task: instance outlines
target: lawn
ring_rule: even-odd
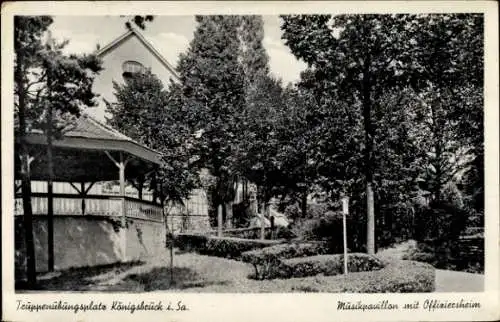
[[[170,255],[168,251],[145,262],[136,262],[98,267],[73,269],[50,274],[40,275],[38,289],[56,291],[126,292],[145,292],[156,291],[179,292],[193,292],[233,293],[249,292],[253,293],[266,292],[280,293],[287,292],[321,291],[326,292],[343,292],[348,287],[361,279],[363,273],[352,273],[347,276],[318,276],[309,277],[258,281],[247,277],[253,273],[253,268],[250,264],[224,258],[202,255],[190,252],[181,252],[177,250],[174,257],[173,280],[171,280],[171,272],[169,262]],[[384,274],[394,274],[399,270],[395,268]],[[22,287],[17,288],[21,291]]]

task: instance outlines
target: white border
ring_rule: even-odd
[[[499,151],[498,70],[498,12],[497,3],[493,1],[376,1],[328,2],[324,1],[308,2],[299,1],[293,2],[264,1],[260,2],[204,2],[24,2],[2,3],[2,46],[2,144],[2,250],[3,320],[31,321],[74,320],[118,319],[123,321],[148,319],[171,321],[298,321],[369,320],[448,321],[495,320],[500,319],[499,294]],[[369,13],[461,12],[481,12],[485,14],[485,118],[486,237],[485,292],[479,293],[387,294],[208,294],[145,293],[140,294],[62,293],[14,294],[13,289],[14,274],[13,263],[13,219],[8,214],[13,214],[13,156],[12,110],[13,102],[13,14],[34,15],[109,15],[132,14],[177,15],[206,14],[237,14],[250,13],[272,15],[291,13]],[[73,302],[101,301],[109,305],[112,300],[134,301],[143,300],[181,301],[191,307],[189,312],[136,313],[116,312],[89,312],[82,314],[63,312],[44,312],[32,313],[16,310],[16,299],[38,303],[47,303],[57,299]],[[478,310],[398,311],[336,311],[337,300],[352,301],[361,300],[366,303],[386,299],[393,303],[411,303],[415,300],[436,299],[449,302],[462,299],[479,301],[482,307]]]

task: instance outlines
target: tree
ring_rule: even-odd
[[[134,75],[124,84],[114,83],[116,103],[112,104],[107,103],[107,110],[111,116],[107,121],[111,125],[135,140],[160,152],[162,156],[162,165],[154,178],[149,178],[150,185],[155,191],[160,190],[163,194],[160,201],[170,201],[180,203],[188,196],[191,191],[197,184],[196,173],[197,169],[191,162],[192,153],[191,149],[193,137],[185,122],[181,104],[175,100],[178,96],[179,86],[172,82],[169,91],[165,90],[163,84],[151,71]],[[140,192],[147,178],[142,179],[134,184]],[[161,189],[157,188],[161,185]]]
[[[16,17],[15,25],[16,35],[16,75],[15,79],[16,115],[18,122],[17,134],[20,140],[21,160],[21,175],[23,182],[23,201],[28,263],[28,278],[31,285],[35,282],[33,275],[33,263],[30,257],[35,256],[31,249],[33,241],[30,199],[31,193],[29,177],[29,157],[26,150],[25,135],[33,129],[43,130],[47,138],[48,178],[48,227],[49,271],[54,269],[52,185],[53,178],[52,141],[59,138],[78,116],[82,107],[94,105],[94,95],[91,89],[94,76],[101,70],[100,63],[95,55],[84,56],[64,56],[61,51],[66,43],[57,44],[51,37],[49,32],[47,39],[42,38],[53,20],[49,17]]]
[[[252,15],[244,15],[236,17],[240,24],[238,28],[239,40],[239,62],[243,71],[244,83],[244,93],[245,105],[243,113],[255,107],[255,101],[259,96],[262,91],[266,92],[271,89],[262,86],[269,84],[269,58],[263,45],[264,32],[262,16]],[[246,214],[256,215],[251,212],[259,209],[259,197],[254,202],[257,204],[251,205],[248,201],[248,179],[243,173],[240,179],[243,186],[244,207],[246,207]],[[240,131],[240,142],[247,140],[247,135],[244,131]],[[244,117],[239,122],[244,127],[245,122]],[[225,208],[229,209],[233,207],[229,205]],[[245,153],[244,147],[241,153]],[[257,190],[261,190],[257,186]]]
[[[26,136],[32,127],[27,120],[29,99],[28,94],[28,89],[36,84],[29,79],[28,71],[37,64],[38,54],[42,47],[42,35],[48,28],[52,22],[52,18],[47,16],[29,17],[31,16],[15,16],[14,21],[14,36],[15,68],[14,77],[15,115],[17,120],[16,133],[19,139],[21,169],[20,173],[22,185],[23,211],[27,265],[27,281],[30,286],[34,286],[36,282],[36,275],[35,252],[34,247],[31,196],[30,166],[31,160],[27,147]]]
[[[84,55],[79,57],[75,55],[67,56],[63,55],[62,50],[66,43],[57,44],[49,33],[44,48],[40,53],[40,76],[37,80],[38,84],[34,98],[29,101],[33,109],[41,109],[42,114],[38,120],[33,120],[33,126],[43,129],[47,139],[47,163],[48,179],[47,183],[48,203],[48,271],[54,271],[54,247],[53,204],[52,191],[54,175],[53,152],[53,140],[61,137],[65,130],[71,127],[83,108],[95,106],[95,95],[92,91],[92,86],[95,75],[101,70],[101,63],[95,55]]]
[[[423,48],[414,55],[425,71],[420,76],[420,85],[416,89],[422,102],[421,119],[427,126],[427,144],[432,147],[429,156],[428,187],[435,202],[440,204],[443,188],[453,181],[457,183],[456,176],[470,166],[481,169],[478,173],[482,173],[483,161],[483,96],[483,59],[484,55],[483,38],[483,17],[479,14],[457,14],[418,16],[421,29],[414,39]],[[471,157],[472,164],[464,161],[468,153]],[[465,151],[469,152],[464,155],[456,157]],[[483,184],[479,183],[480,192]]]
[[[187,52],[181,56],[178,68],[183,91],[181,97],[185,112],[185,119],[190,124],[192,131],[198,138],[194,143],[199,164],[204,165],[215,178],[215,185],[212,190],[213,204],[218,205],[231,203],[234,198],[234,186],[237,176],[233,168],[235,156],[235,149],[240,131],[238,117],[244,106],[245,99],[244,82],[241,66],[239,62],[239,53],[238,28],[241,21],[235,16],[195,16],[198,24],[194,37]]]
[[[410,15],[340,15],[331,17],[327,15],[317,15],[313,16],[284,16],[282,29],[284,30],[283,38],[296,56],[306,61],[315,71],[318,77],[327,79],[333,82],[339,90],[338,94],[351,95],[361,104],[364,133],[364,172],[366,187],[367,211],[367,253],[375,253],[375,211],[373,187],[374,183],[374,128],[372,120],[373,105],[386,90],[405,82],[406,59],[409,54],[404,49],[402,42],[407,39],[409,32],[405,27],[413,28]]]
[[[132,24],[134,24],[139,27],[139,28],[144,30],[146,28],[146,24],[147,22],[151,22],[154,20],[154,16],[152,15],[143,15],[145,16],[140,15],[136,15],[127,20],[125,24],[127,28],[131,28],[132,26]]]
[[[433,193],[440,200],[440,192],[444,186],[443,175],[453,178],[456,167],[449,163],[451,155],[443,152],[444,146],[456,152],[466,148],[456,125],[461,124],[468,128],[480,128],[480,111],[473,114],[479,116],[472,122],[465,121],[454,112],[460,109],[460,101],[467,101],[467,108],[480,106],[477,94],[471,96],[475,99],[468,99],[459,92],[471,93],[474,87],[482,83],[482,23],[480,15],[358,15],[320,16],[283,16],[284,37],[295,55],[303,59],[310,65],[315,83],[313,87],[325,104],[329,103],[331,108],[349,106],[354,112],[360,107],[361,114],[355,113],[351,115],[363,121],[364,140],[358,142],[363,148],[364,162],[351,170],[364,169],[366,188],[368,229],[367,234],[368,252],[374,252],[374,212],[384,211],[384,199],[396,204],[409,200],[415,191],[414,182],[420,175],[421,169],[429,165],[435,169],[430,159],[439,159],[441,164],[432,177],[423,179],[427,184],[434,182]],[[427,158],[421,153],[430,145],[436,148],[440,157]],[[336,180],[343,174],[327,171],[324,182],[335,185]],[[381,204],[376,208],[370,195],[374,196]],[[434,131],[427,129],[425,120],[429,120]],[[348,164],[355,165],[356,161],[352,157]],[[397,197],[397,191],[402,192],[403,199]],[[412,156],[411,149],[418,152]],[[350,120],[348,113],[344,119]]]
[[[237,156],[235,163],[237,171],[245,178],[257,185],[258,189],[257,197],[262,205],[261,214],[269,215],[269,202],[283,182],[283,160],[280,156],[279,151],[282,146],[280,139],[280,135],[283,131],[284,104],[282,87],[280,82],[270,77],[261,77],[253,83],[258,91],[253,91],[251,98],[242,114],[241,128],[244,135],[240,136]]]

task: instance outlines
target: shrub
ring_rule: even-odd
[[[321,218],[329,209],[329,205],[325,203],[307,203],[307,218]],[[301,218],[306,219],[303,216],[301,206],[297,203],[293,203],[286,206],[283,211],[287,218],[290,218],[294,220]]]
[[[198,234],[189,234],[181,233],[174,235],[174,243],[175,247],[177,247],[182,250],[190,251],[195,250],[199,250],[205,248],[209,236]]]
[[[320,240],[326,242],[328,245],[330,253],[339,253],[343,252],[343,226],[342,213],[329,211],[322,216],[324,217],[304,220],[294,223],[292,230],[300,239],[308,241],[311,240]],[[347,230],[348,246],[351,251],[364,251],[365,237],[363,233],[365,230],[356,217],[350,215],[347,218]]]
[[[260,279],[271,278],[276,275],[280,276],[288,274],[285,272],[281,272],[281,270],[286,270],[286,268],[282,266],[282,260],[290,258],[299,257],[312,256],[316,255],[327,254],[328,250],[327,245],[321,242],[303,242],[301,243],[288,243],[264,248],[243,253],[241,257],[242,261],[252,264],[255,269],[255,278]]]
[[[287,281],[291,286],[291,291],[326,292],[337,293],[341,292],[356,293],[406,293],[433,292],[435,289],[435,269],[431,265],[423,263],[411,261],[396,261],[379,270],[364,272],[351,273],[347,275],[325,276],[320,276],[292,279]]]
[[[416,221],[416,239],[419,241],[424,241],[430,239],[438,241],[456,241],[459,237],[466,226],[468,215],[466,211],[452,204],[443,202],[438,204],[434,203],[427,207],[418,207],[415,215]]]
[[[280,240],[259,240],[247,239],[231,237],[222,237],[210,236],[207,240],[206,244],[204,248],[200,250],[200,253],[208,255],[232,258],[236,259],[240,258],[242,253],[251,250],[258,248],[262,248],[267,247],[278,244],[284,242]]]
[[[277,245],[256,250],[246,252],[242,254],[242,260],[249,263],[260,263],[269,259],[276,258],[281,260],[290,258],[299,257],[311,256],[323,254],[327,254],[328,250],[325,243],[319,242],[302,242],[298,243],[289,243]]]
[[[419,243],[417,248],[407,252],[402,259],[418,261],[428,263],[437,268],[443,269],[464,271],[478,273],[484,273],[484,239],[481,237],[474,237],[472,238],[461,238],[457,241],[428,240],[424,242]]]
[[[285,273],[285,276],[275,276],[284,278],[297,277],[301,277],[312,276],[322,274],[326,276],[333,275],[343,274],[344,268],[344,254],[335,254],[333,255],[320,255],[305,257],[294,258],[282,261],[282,265],[286,268],[281,269],[278,273]],[[383,265],[381,261],[375,257],[367,254],[359,253],[354,253],[348,255],[348,272],[357,272],[377,270],[381,269]]]
[[[278,226],[277,228],[276,226],[274,233],[270,230],[266,232],[266,238],[271,238],[273,233],[275,239],[282,239],[291,240],[297,238],[297,236],[290,228]]]

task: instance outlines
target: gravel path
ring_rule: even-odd
[[[456,271],[444,270],[436,269],[436,292],[482,292],[484,289],[484,275],[480,274],[476,274]]]

